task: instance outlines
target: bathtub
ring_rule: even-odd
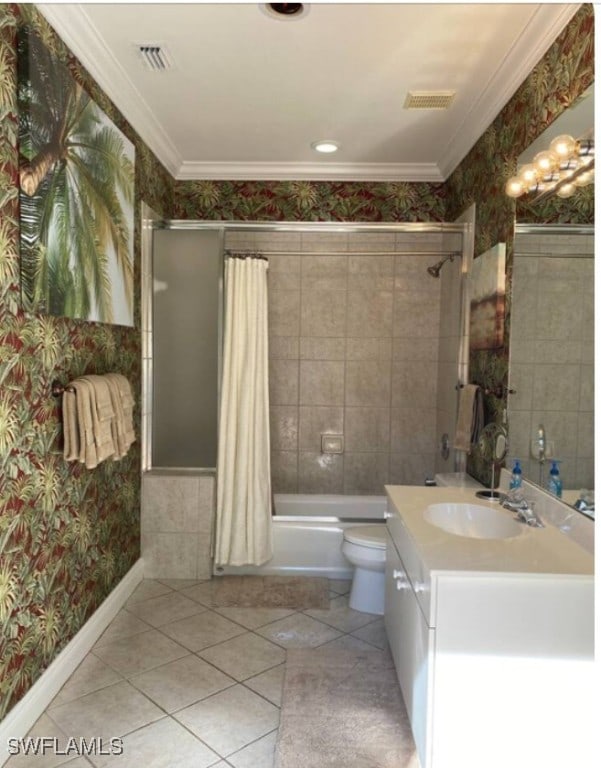
[[[323,576],[333,579],[348,579],[352,577],[353,568],[341,552],[344,528],[365,524],[384,523],[384,513],[386,506],[386,496],[363,496],[274,494],[275,512],[273,523],[274,557],[263,566],[219,567],[215,569],[215,574],[243,574]]]

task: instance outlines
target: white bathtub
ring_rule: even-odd
[[[386,496],[305,495],[295,494],[275,494],[275,514],[273,518],[274,556],[267,564],[260,566],[227,567],[216,569],[219,574],[243,574],[324,576],[333,579],[352,578],[352,567],[342,553],[343,532],[344,528],[381,521],[384,525],[384,512],[386,508]]]

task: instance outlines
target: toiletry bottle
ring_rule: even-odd
[[[558,461],[552,459],[552,466],[549,475],[549,479],[548,490],[553,494],[559,498],[561,498],[562,494],[562,482],[560,477],[558,465]]]
[[[511,477],[509,485],[509,490],[515,490],[522,487],[522,471],[519,459],[515,459]]]

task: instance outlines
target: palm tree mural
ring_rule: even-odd
[[[22,289],[28,309],[58,315],[133,325],[133,213],[134,183],[133,146],[98,107],[64,67],[28,27],[20,29],[18,41],[18,75]]]

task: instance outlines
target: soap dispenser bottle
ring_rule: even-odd
[[[549,477],[548,489],[551,493],[561,499],[562,493],[562,482],[560,476],[558,464],[559,462],[556,460],[552,460],[552,465],[550,470]]]
[[[522,471],[519,459],[515,459],[509,486],[510,491],[519,489],[522,485]]]

